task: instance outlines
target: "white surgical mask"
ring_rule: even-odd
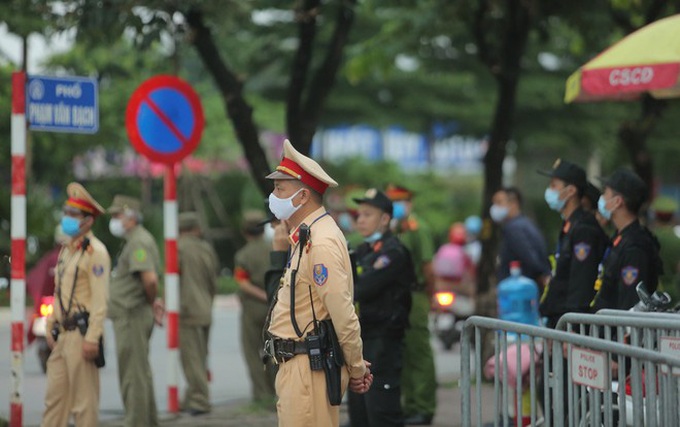
[[[109,223],[109,230],[113,236],[118,237],[123,237],[125,234],[125,229],[122,222],[122,219],[118,218],[112,218]]]
[[[598,200],[598,210],[601,215],[607,220],[611,220],[612,212],[612,210],[607,209],[606,206],[607,202],[602,194]]]
[[[382,238],[383,233],[378,231],[375,231],[374,233],[369,236],[364,238],[364,241],[370,244],[372,244],[376,242]]]
[[[507,217],[509,211],[507,207],[494,204],[490,208],[490,216],[492,220],[496,223],[500,223],[504,221]]]
[[[280,220],[287,220],[303,205],[294,206],[292,200],[299,192],[303,190],[302,188],[296,192],[288,198],[283,199],[276,197],[272,192],[269,196],[269,208],[274,215]]]
[[[560,190],[556,190],[549,187],[545,189],[544,198],[549,207],[554,211],[561,212],[564,207],[566,203],[566,200],[560,199],[560,195],[564,189]]]

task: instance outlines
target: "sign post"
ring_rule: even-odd
[[[10,288],[11,296],[11,352],[10,427],[20,427],[23,423],[23,375],[24,327],[26,290],[25,281],[26,214],[26,140],[27,122],[31,130],[76,133],[96,133],[98,129],[98,88],[96,80],[82,77],[58,77],[28,76],[28,86],[26,72],[13,72],[12,78],[11,155],[12,162],[11,197],[11,280]]]
[[[127,106],[126,119],[126,129],[132,145],[141,154],[151,161],[166,164],[164,187],[164,227],[166,266],[165,275],[165,297],[168,320],[167,333],[167,343],[169,356],[167,381],[168,385],[168,411],[174,413],[179,412],[178,380],[179,376],[178,334],[179,324],[179,275],[177,247],[178,224],[177,216],[175,164],[191,153],[199,145],[204,125],[204,117],[199,97],[188,83],[174,76],[161,75],[146,80],[134,92]]]
[[[15,72],[12,76],[12,103],[11,136],[12,177],[11,186],[11,283],[10,287],[11,297],[11,354],[10,427],[22,427],[23,403],[23,360],[24,338],[25,296],[26,295],[25,278],[26,198],[25,160],[26,142],[25,91],[26,74],[22,72]]]

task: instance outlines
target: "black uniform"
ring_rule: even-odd
[[[365,395],[349,393],[349,412],[352,427],[403,426],[403,416],[400,403],[401,395],[400,384],[402,361],[402,342],[405,330],[408,326],[408,319],[411,302],[410,289],[416,280],[413,266],[409,252],[396,236],[387,231],[381,239],[373,244],[364,243],[356,250],[357,268],[357,280],[355,284],[355,301],[358,305],[361,334],[364,346],[364,357],[372,363],[371,370],[374,376],[373,385]]]
[[[593,215],[578,207],[563,224],[560,234],[556,254],[556,264],[553,276],[541,299],[540,308],[541,315],[548,318],[548,327],[554,328],[562,315],[568,312],[589,312],[591,302],[595,294],[594,286],[598,273],[598,267],[608,244],[608,238]]]
[[[645,227],[636,220],[617,234],[612,242],[611,248],[603,261],[603,269],[601,286],[592,304],[594,311],[605,308],[627,310],[634,306],[639,300],[636,289],[638,283],[643,281],[649,293],[656,291],[659,276],[663,273],[661,260],[659,254],[660,246],[655,236]]]

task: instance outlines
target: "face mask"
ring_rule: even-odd
[[[272,192],[269,196],[269,208],[274,215],[280,220],[287,220],[303,205],[294,206],[292,200],[302,189],[300,189],[288,198],[283,199],[276,197]]]
[[[371,235],[365,238],[364,237],[364,241],[370,244],[372,244],[376,242],[381,239],[382,235],[382,233],[378,231],[376,231]]]
[[[406,204],[403,202],[394,202],[393,205],[393,219],[397,220],[401,220],[407,216],[406,208]]]
[[[551,209],[560,212],[564,207],[566,200],[560,200],[559,197],[561,192],[548,187],[545,191],[544,196],[546,202]]]
[[[73,237],[77,235],[80,230],[80,222],[78,219],[68,216],[63,216],[61,220],[61,224],[62,230],[67,236]]]
[[[606,206],[606,201],[602,195],[601,195],[599,199],[598,200],[598,210],[601,215],[607,220],[610,220],[612,215],[612,211],[608,210],[605,206]]]
[[[492,220],[496,223],[499,223],[505,220],[508,214],[508,208],[500,205],[493,204],[490,208],[490,216]]]
[[[342,231],[351,231],[353,227],[352,218],[350,214],[346,213],[343,213],[339,215],[338,220],[338,224]]]
[[[118,237],[123,237],[125,234],[125,229],[122,222],[122,219],[118,218],[112,218],[109,223],[109,230],[113,236]]]

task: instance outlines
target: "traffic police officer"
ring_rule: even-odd
[[[55,278],[54,310],[47,320],[47,342],[52,350],[47,366],[47,386],[42,427],[67,426],[71,414],[73,414],[76,426],[94,426],[98,424],[100,386],[98,369],[94,360],[103,357],[101,343],[109,284],[110,258],[105,246],[91,231],[94,221],[105,210],[79,183],[70,183],[67,187],[68,198],[63,207],[62,230],[70,239],[61,249],[57,263]],[[54,342],[53,329],[58,335]]]
[[[430,343],[429,316],[434,288],[434,276],[432,265],[435,249],[432,235],[426,224],[416,217],[412,210],[413,192],[402,186],[389,185],[386,190],[386,194],[394,203],[394,219],[396,223],[395,232],[410,252],[416,273],[417,281],[412,290],[412,306],[409,319],[410,328],[406,331],[402,373],[403,409],[406,417],[405,425],[430,425],[436,409],[436,392],[437,386],[433,351]]]
[[[401,381],[403,336],[407,327],[411,303],[411,289],[416,279],[410,255],[404,244],[389,231],[393,205],[384,193],[375,189],[369,189],[362,198],[353,199],[358,205],[358,215],[356,226],[365,242],[357,248],[357,281],[355,285],[355,299],[358,309],[365,355],[373,363],[374,385],[365,395],[349,393],[349,413],[352,427],[403,426],[404,422],[401,407]]]
[[[639,300],[636,290],[637,283],[642,282],[649,293],[656,291],[659,276],[663,273],[662,263],[659,254],[660,246],[655,236],[645,227],[641,225],[638,219],[639,210],[648,197],[648,190],[643,180],[633,172],[620,168],[604,181],[604,192],[598,202],[598,210],[606,219],[610,219],[617,229],[616,234],[602,264],[602,273],[596,285],[599,289],[592,305],[595,311],[604,308],[627,310],[634,306]]]
[[[587,185],[585,170],[572,163],[558,159],[554,164],[551,171],[539,171],[539,173],[551,177],[550,183],[544,194],[546,202],[551,209],[559,212],[563,219],[562,225],[555,254],[555,264],[552,276],[544,290],[539,307],[541,314],[547,318],[547,326],[554,329],[560,317],[567,312],[589,312],[589,306],[595,293],[593,288],[598,272],[598,266],[608,244],[608,238],[593,215],[581,208],[581,199]]]
[[[264,228],[260,225],[265,219],[264,213],[260,211],[250,211],[245,213],[241,227],[242,233],[246,240],[246,245],[235,254],[234,271],[234,277],[240,289],[239,295],[241,303],[241,342],[244,358],[248,367],[252,390],[253,402],[263,404],[271,404],[275,396],[274,384],[275,370],[268,367],[263,370],[261,352],[263,348],[262,332],[266,319],[269,307],[265,286],[265,274],[269,266],[269,259],[263,255],[270,252],[271,248],[269,243],[263,239]]]
[[[313,340],[308,333],[314,332],[317,321],[332,320],[344,361],[340,383],[343,394],[348,384],[353,392],[367,392],[372,380],[368,362],[363,361],[359,322],[353,306],[353,285],[350,259],[342,232],[322,206],[322,196],[326,189],[337,184],[316,162],[296,151],[287,139],[284,143],[284,156],[276,171],[266,177],[274,180],[274,189],[269,198],[269,208],[275,216],[289,225],[291,246],[287,266],[270,312],[267,331],[272,347],[270,354],[279,364],[276,382],[278,420],[281,427],[324,427],[339,426],[339,406],[332,406],[328,396],[325,370],[312,370],[309,354]],[[305,245],[300,245],[300,230],[304,239],[309,229],[309,237]]]
[[[127,196],[116,195],[108,211],[112,217],[109,224],[110,232],[115,236],[126,240],[117,258],[111,277],[109,308],[109,316],[113,321],[118,363],[119,385],[125,410],[124,427],[146,426],[151,427],[158,426],[157,410],[155,401],[151,369],[149,363],[149,340],[152,334],[159,273],[161,271],[159,251],[154,238],[142,225],[141,201]]]
[[[183,212],[178,215],[179,237],[177,242],[179,259],[180,289],[179,348],[181,364],[188,384],[181,407],[192,415],[199,415],[209,412],[211,408],[209,396],[207,360],[210,328],[212,321],[212,307],[217,288],[217,279],[219,267],[218,257],[212,245],[202,238],[198,215],[194,212]]]

